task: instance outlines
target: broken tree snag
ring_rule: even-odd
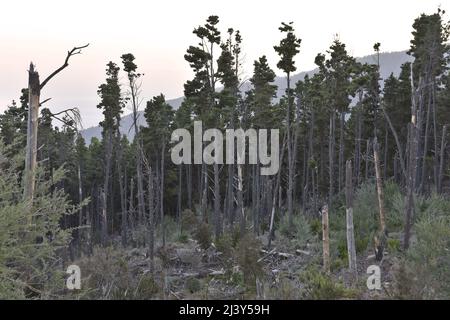
[[[30,65],[28,86],[29,90],[29,101],[27,131],[27,139],[26,154],[24,176],[24,199],[31,200],[33,199],[35,184],[35,174],[37,163],[36,157],[37,153],[38,118],[40,102],[40,93],[43,87],[56,75],[68,66],[70,57],[74,55],[81,54],[81,50],[89,45],[89,44],[79,47],[75,47],[70,51],[68,51],[66,58],[62,66],[57,69],[53,72],[40,84],[39,75],[32,62]]]
[[[373,145],[374,153],[375,170],[376,178],[377,192],[379,208],[380,224],[380,228],[383,233],[384,233],[386,228],[385,223],[385,214],[384,201],[383,184],[381,170],[379,152],[379,145],[377,141],[377,138],[375,137]]]
[[[30,68],[28,72],[29,77],[28,81],[29,101],[28,115],[27,132],[27,140],[25,164],[24,198],[31,201],[33,198],[35,183],[35,176],[37,148],[37,140],[38,120],[40,93],[41,86],[38,72],[35,69],[34,63],[30,63]]]
[[[383,257],[383,254],[386,242],[386,235],[385,214],[384,201],[383,184],[381,170],[379,152],[379,145],[375,136],[373,145],[374,155],[375,169],[377,190],[378,202],[379,206],[380,226],[380,230],[378,235],[375,239],[375,255],[377,260],[381,261]]]
[[[329,228],[328,209],[328,205],[325,205],[322,209],[322,229],[323,251],[323,267],[325,272],[329,273],[330,271],[330,254],[329,233]]]
[[[346,187],[345,191],[346,195],[346,226],[347,244],[349,264],[349,269],[352,274],[356,275],[357,269],[356,251],[354,234],[353,213],[353,188],[352,165],[351,160],[348,160],[346,164]]]

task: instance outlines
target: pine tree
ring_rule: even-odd
[[[293,227],[293,202],[294,170],[294,166],[295,162],[293,149],[292,130],[291,124],[292,110],[292,96],[290,75],[297,70],[296,69],[294,58],[300,52],[299,49],[301,43],[301,39],[297,38],[294,32],[293,23],[284,23],[284,21],[279,29],[282,33],[286,33],[286,37],[281,40],[279,45],[274,47],[275,51],[279,54],[280,58],[279,62],[277,63],[277,67],[282,70],[286,75],[287,87],[286,91],[287,99],[286,124],[288,155],[288,183],[287,196],[289,223],[290,227]]]
[[[108,207],[108,195],[111,196],[111,183],[115,149],[115,138],[118,134],[120,123],[120,115],[122,112],[123,103],[122,101],[118,75],[120,68],[114,63],[110,61],[107,65],[106,74],[107,78],[105,83],[99,86],[98,93],[101,99],[101,103],[96,107],[103,110],[104,120],[99,124],[102,128],[103,143],[105,148],[104,161],[105,167],[104,183],[102,193],[103,198],[101,218],[101,226],[102,242],[105,243],[108,233],[108,214],[111,215],[113,208]]]

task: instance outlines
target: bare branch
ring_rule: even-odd
[[[40,102],[39,106],[41,106],[52,99],[53,98],[48,98],[44,100],[45,101]]]
[[[82,130],[83,128],[80,113],[78,108],[70,108],[57,113],[52,113],[51,116],[52,117],[66,125],[71,127],[77,131],[78,131],[78,125]],[[70,124],[68,121],[63,118],[58,117],[58,115],[60,115],[63,114],[67,117],[74,122],[74,125]]]
[[[89,46],[89,44],[86,44],[86,45],[78,47],[74,47],[72,50],[68,51],[66,58],[63,65],[57,69],[52,73],[41,83],[40,88],[41,89],[56,75],[64,69],[69,65],[69,61],[70,57],[76,55],[81,54],[81,50]]]

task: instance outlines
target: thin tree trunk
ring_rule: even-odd
[[[379,152],[379,145],[377,141],[377,138],[375,137],[373,150],[374,148],[374,154],[375,170],[376,176],[377,192],[379,208],[380,228],[382,233],[384,233],[386,228],[385,223],[385,211],[384,202],[383,183],[382,178],[380,161]]]
[[[442,182],[444,173],[445,157],[446,141],[447,129],[448,125],[444,125],[443,128],[441,141],[440,154],[439,174],[438,175],[438,193],[442,193],[443,189],[442,186]]]
[[[78,246],[79,252],[81,252],[82,236],[82,230],[81,228],[83,224],[83,220],[84,206],[82,206],[79,211],[78,222],[78,227],[81,229],[78,229]],[[80,205],[83,201],[83,190],[82,181],[81,168],[81,164],[79,160],[77,168],[78,182],[78,190],[79,203]]]
[[[404,241],[403,246],[406,251],[409,247],[409,244],[412,220],[414,213],[414,192],[416,184],[417,162],[418,138],[418,134],[417,123],[420,122],[417,118],[417,113],[416,94],[414,86],[412,71],[412,65],[411,67],[411,79],[412,99],[411,118],[409,139],[409,155],[408,164],[407,187],[405,201],[405,212]],[[422,86],[422,78],[419,81],[419,90]]]
[[[335,129],[335,114],[334,109],[331,113],[330,118],[330,122],[329,143],[329,200],[328,198],[329,204],[329,208],[332,208],[332,204],[334,192],[334,165],[335,151],[334,153],[335,145],[335,135],[334,137],[335,132],[334,127]]]
[[[162,240],[162,246],[165,247],[166,241],[166,234],[164,216],[165,218],[164,209],[164,178],[165,158],[165,142],[163,142],[161,158],[161,162],[160,187],[160,216],[161,220]]]
[[[219,167],[217,163],[214,163],[213,168],[214,166],[214,206],[215,228],[215,233],[216,239],[220,237],[222,233],[222,219],[220,209],[220,190],[219,171]]]
[[[105,136],[105,175],[103,188],[102,201],[101,233],[102,235],[102,244],[105,245],[105,242],[108,235],[108,207],[107,203],[108,197],[108,192],[110,189],[110,181],[112,161],[112,134],[111,129],[106,129]]]
[[[421,164],[422,164],[421,171],[419,190],[419,193],[423,193],[425,190],[425,184],[427,180],[426,176],[427,172],[427,157],[428,151],[429,129],[430,124],[431,104],[431,95],[429,92],[426,114],[425,133],[424,137],[424,141],[422,153]]]
[[[324,270],[326,273],[330,273],[330,253],[329,232],[329,220],[328,205],[325,205],[322,209],[322,238],[323,244],[323,266]]]
[[[283,162],[283,157],[285,152],[286,140],[286,134],[285,134],[283,139],[283,143],[282,148],[280,155],[280,168],[277,175],[276,184],[274,189],[273,190],[271,212],[269,229],[268,242],[268,247],[270,250],[272,240],[274,233],[274,222],[276,206],[277,198],[277,193],[281,183],[280,184],[281,176],[281,165]]]
[[[287,116],[287,125],[286,123],[287,131],[288,158],[288,182],[287,197],[289,226],[292,227],[293,225],[293,184],[294,168],[292,148],[291,127],[290,121],[291,105],[290,79],[290,73],[287,73],[287,93],[288,97]]]
[[[395,140],[397,147],[398,154],[400,159],[400,165],[402,170],[402,174],[405,179],[406,177],[406,176],[405,160],[403,156],[403,150],[397,133],[394,126],[393,125],[389,116],[384,108],[382,106],[383,115],[384,113],[385,118],[387,121]]]
[[[357,117],[356,121],[355,148],[355,155],[354,153],[355,161],[355,166],[354,171],[355,169],[356,185],[360,186],[361,181],[360,177],[361,171],[361,130],[362,132],[361,123],[361,104],[363,91],[360,91],[359,96],[359,100],[356,112],[356,117]]]
[[[237,166],[237,175],[238,181],[237,197],[238,207],[240,226],[240,231],[241,235],[244,235],[246,228],[246,220],[243,201],[243,180],[242,165],[238,163]]]
[[[150,271],[152,275],[154,272],[154,252],[155,226],[155,222],[154,215],[155,217],[154,194],[154,177],[150,166],[148,169],[148,194],[149,216],[149,245],[150,267]]]
[[[369,174],[369,168],[370,150],[370,139],[367,139],[366,144],[366,151],[365,168],[365,178],[366,182],[368,180],[370,175]]]
[[[388,163],[389,139],[389,134],[388,129],[386,123],[385,124],[385,134],[384,153],[384,162],[383,179],[386,180],[387,180],[388,168]]]
[[[357,274],[357,268],[356,251],[354,234],[353,213],[353,186],[352,167],[351,160],[348,160],[346,164],[346,214],[347,246],[350,272],[356,276]]]
[[[433,121],[434,146],[434,181],[435,188],[436,192],[438,189],[438,182],[439,178],[438,174],[439,170],[439,161],[438,156],[439,152],[438,147],[438,138],[436,112],[436,86],[434,82],[433,84],[433,88],[432,92],[433,96],[432,99]]]
[[[342,189],[342,184],[344,180],[343,178],[344,172],[344,152],[345,147],[344,142],[344,135],[345,117],[345,113],[341,111],[340,116],[340,128],[339,149],[339,153],[338,160],[339,164],[338,173],[338,192],[341,193]]]
[[[178,186],[177,205],[177,223],[181,234],[181,221],[182,201],[182,175],[183,177],[182,168],[183,164],[180,164],[178,167]]]
[[[189,209],[192,209],[192,164],[188,164],[187,167],[186,173],[187,177],[186,181],[187,185],[187,205]]]

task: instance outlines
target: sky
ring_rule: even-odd
[[[422,13],[434,13],[439,6],[450,13],[450,4],[445,0],[263,0],[256,1],[234,0],[219,1],[208,0],[166,0],[162,1],[126,0],[86,0],[68,1],[46,0],[2,0],[0,15],[0,111],[4,111],[13,99],[18,101],[21,88],[27,87],[27,71],[30,61],[36,64],[41,80],[63,63],[67,52],[73,47],[90,43],[89,47],[83,50],[83,54],[72,57],[68,68],[51,80],[41,94],[41,100],[52,98],[45,106],[54,112],[75,107],[80,109],[84,128],[97,125],[102,117],[101,110],[95,108],[99,101],[96,88],[104,82],[106,63],[113,61],[119,64],[122,53],[133,53],[140,71],[144,73],[141,96],[144,102],[161,93],[169,100],[183,95],[183,84],[193,75],[184,57],[187,48],[198,43],[192,29],[204,23],[208,15],[218,15],[220,19],[219,27],[224,34],[229,27],[240,30],[243,38],[243,78],[250,78],[254,59],[266,55],[271,66],[279,76],[283,74],[276,68],[277,58],[273,46],[280,41],[281,35],[278,29],[281,23],[293,21],[297,34],[302,40],[300,53],[295,60],[299,72],[314,69],[314,57],[320,52],[325,52],[336,35],[347,45],[349,53],[357,57],[372,54],[374,42],[381,42],[381,51],[398,51],[408,49],[411,38],[412,22]]]

